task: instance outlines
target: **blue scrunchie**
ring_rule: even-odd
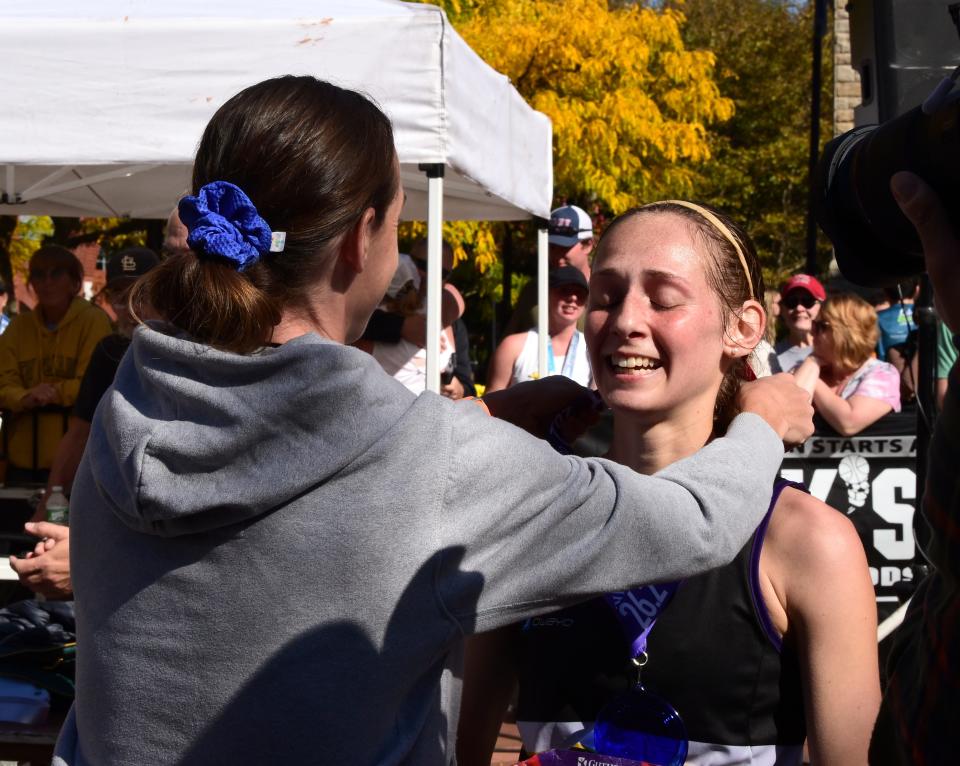
[[[242,271],[258,261],[260,257],[270,251],[272,234],[269,225],[258,213],[252,201],[237,185],[223,181],[214,181],[203,186],[197,196],[187,196],[180,200],[178,210],[181,220],[188,230],[187,242],[191,249],[199,255],[219,257],[230,261],[238,271]]]

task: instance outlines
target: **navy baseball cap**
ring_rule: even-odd
[[[106,279],[108,285],[127,278],[136,279],[148,272],[160,262],[158,257],[151,249],[140,247],[130,247],[119,251],[108,257],[106,267]]]
[[[566,247],[572,247],[580,241],[592,239],[594,235],[592,221],[589,215],[581,208],[574,205],[568,205],[552,210],[548,230],[548,240],[550,244]]]

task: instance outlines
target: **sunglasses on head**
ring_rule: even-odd
[[[29,274],[29,281],[41,281],[46,278],[53,279],[58,279],[69,274],[68,269],[61,267],[54,267],[49,269],[37,268],[30,269]]]
[[[823,320],[814,320],[812,323],[812,330],[814,334],[818,334],[825,331],[830,329],[831,325],[829,321]]]
[[[782,305],[788,309],[794,309],[801,305],[805,308],[810,309],[819,302],[812,294],[804,290],[794,290],[781,300]]]

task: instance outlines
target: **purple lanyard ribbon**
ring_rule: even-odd
[[[582,750],[550,750],[537,754],[517,766],[653,766],[646,761],[639,761],[613,756],[604,755]]]
[[[646,654],[648,637],[657,619],[670,602],[680,584],[678,581],[605,594],[603,598],[615,613],[627,637],[631,642],[631,659],[637,659]]]

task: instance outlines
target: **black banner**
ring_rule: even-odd
[[[785,456],[781,474],[786,479],[804,483],[813,495],[849,517],[859,533],[865,549],[875,589],[881,619],[893,611],[912,592],[915,576],[915,544],[913,526],[916,496],[916,435],[839,437],[817,435]]]

